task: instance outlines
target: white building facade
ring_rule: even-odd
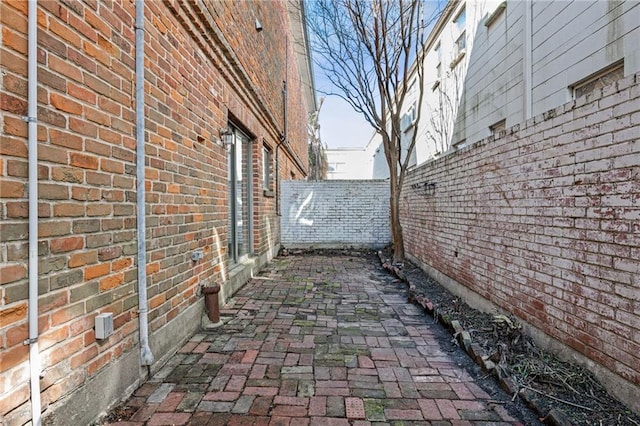
[[[640,2],[632,0],[613,1],[485,1],[469,0],[449,2],[430,34],[426,44],[423,108],[420,121],[411,126],[403,126],[409,132],[416,128],[419,133],[414,155],[416,164],[420,164],[449,150],[461,147],[522,122],[640,70]],[[414,106],[408,103],[403,121],[410,124]]]
[[[340,148],[326,149],[327,160],[328,164],[327,180],[358,180],[385,179],[389,177],[388,168],[381,143],[381,139],[379,135],[374,133],[366,146],[353,148]]]
[[[411,85],[401,121],[402,137],[408,141],[412,132],[417,131],[418,135],[410,166],[415,166],[437,157],[452,149],[457,149],[511,127],[640,70],[640,2],[636,0],[606,1],[542,1],[452,0],[446,6],[427,39],[424,72],[422,113],[419,121],[415,120],[418,95],[417,80]],[[365,148],[328,150],[329,166],[328,179],[383,179],[389,176],[380,136],[374,134]]]

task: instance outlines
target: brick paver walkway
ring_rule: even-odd
[[[434,335],[434,325],[418,307],[407,303],[405,285],[396,282],[371,259],[358,256],[329,256],[306,255],[278,258],[260,275],[239,291],[222,312],[226,324],[218,329],[198,333],[148,382],[138,389],[126,404],[134,408],[130,420],[119,425],[379,425],[392,424],[483,425],[520,424],[443,351]]]

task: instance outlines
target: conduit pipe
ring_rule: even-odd
[[[29,222],[28,226],[29,238],[28,248],[29,258],[29,273],[28,320],[29,338],[23,343],[29,346],[30,379],[32,424],[38,426],[42,425],[41,414],[40,377],[40,361],[38,343],[38,194],[37,108],[37,0],[30,0],[28,4],[28,110],[25,119],[28,123],[28,186]]]
[[[279,151],[281,146],[286,142],[287,134],[287,83],[286,79],[283,83],[283,91],[282,89],[283,98],[284,129],[276,146],[275,153],[276,168],[275,173],[276,206],[276,215],[281,215],[280,206],[280,166]],[[285,63],[286,65],[286,58]]]
[[[283,131],[281,135],[280,140],[277,144],[275,152],[276,162],[275,184],[276,188],[276,215],[281,215],[280,198],[280,169],[279,152],[280,146],[287,142],[288,128],[288,93],[287,89],[288,77],[288,37],[285,35],[285,64],[284,68],[285,74],[282,93],[283,99]]]
[[[154,357],[149,346],[148,329],[148,313],[146,269],[146,232],[145,177],[145,134],[144,63],[144,0],[135,0],[136,15],[135,20],[135,43],[136,55],[135,59],[136,111],[136,166],[137,188],[137,255],[138,266],[137,270],[138,286],[138,296],[139,332],[141,364],[148,366],[153,365]]]
[[[31,384],[31,424],[38,426],[42,425],[42,406],[40,400],[40,352],[38,348],[38,17],[38,4],[35,0],[29,2],[28,15],[28,42],[29,46],[27,80],[28,78],[27,115],[24,119],[28,123],[29,175],[29,301],[28,309],[29,329],[29,338],[23,343],[29,346],[29,372]]]

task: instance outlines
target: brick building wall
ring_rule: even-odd
[[[365,181],[350,180],[346,181],[332,180],[330,181],[283,181],[281,194],[282,204],[281,226],[282,232],[282,244],[286,247],[333,247],[337,248],[347,246],[382,247],[390,243],[389,192],[389,182],[369,180]]]
[[[57,412],[57,422],[88,423],[146,376],[146,369],[139,366],[137,277],[134,2],[38,2],[38,28],[39,312],[42,404],[46,415]],[[184,2],[145,2],[146,239],[150,342],[156,359],[152,371],[199,325],[202,306],[198,290],[200,284],[216,282],[231,286],[227,251],[229,210],[227,152],[218,133],[230,121],[250,134],[253,157],[252,177],[262,176],[263,145],[278,154],[280,170],[276,170],[275,156],[270,167],[283,179],[306,176],[306,118],[311,106],[305,100],[297,61],[288,63],[288,141],[278,147],[284,127],[282,82],[285,78],[285,56],[295,56],[287,5],[283,2],[209,2],[196,5]],[[10,425],[23,424],[30,419],[29,363],[27,339],[28,221],[27,188],[27,124],[21,120],[27,109],[27,2],[0,2],[2,91],[0,97],[3,111],[0,143],[0,329],[0,417]],[[276,251],[280,241],[275,198],[254,184],[253,254],[263,258]],[[103,312],[114,313],[114,334],[104,341],[95,340],[94,317]],[[190,253],[202,249],[205,258],[193,263]],[[264,27],[260,33],[254,27],[256,18]]]
[[[640,195],[640,144],[640,75],[636,74],[500,133],[500,137],[484,139],[468,147],[426,164],[408,174],[402,200],[402,219],[407,251],[410,257],[461,294],[467,289],[523,320],[535,329],[571,348],[569,352],[588,365],[609,385],[610,391],[638,410],[637,392],[640,381]]]

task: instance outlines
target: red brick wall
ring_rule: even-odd
[[[39,185],[40,347],[43,367],[42,398],[44,408],[82,387],[90,378],[137,345],[136,145],[135,141],[134,2],[46,2],[38,2],[39,47],[38,120]],[[254,177],[261,177],[263,142],[275,150],[283,129],[282,86],[288,17],[284,2],[210,2],[206,11],[185,2],[149,2],[145,2],[145,37],[147,265],[150,330],[152,334],[198,302],[197,289],[200,282],[223,282],[227,277],[227,220],[228,210],[226,149],[219,143],[219,131],[231,117],[254,137]],[[20,118],[27,113],[27,2],[0,3],[2,42],[0,53],[2,124],[0,139],[0,331],[0,414],[11,424],[21,424],[29,419],[28,348],[21,343],[27,336],[27,126]],[[260,184],[254,194],[255,253],[262,254],[279,243],[275,198],[264,197]],[[306,166],[306,109],[299,84],[290,86],[289,123],[291,144]],[[94,317],[101,312],[113,312],[115,333],[106,341],[95,342]],[[281,175],[303,177],[304,173],[281,148]],[[195,248],[204,250],[205,258],[193,263],[189,257]],[[253,27],[257,17],[265,29],[258,34]],[[289,76],[298,76],[297,64],[290,63]]]
[[[38,10],[39,37],[38,132],[39,204],[39,347],[45,377],[41,380],[43,408],[79,386],[103,367],[136,344],[135,291],[135,154],[133,96],[133,10],[131,4],[105,3],[97,8],[77,2],[68,7],[56,2],[40,2]],[[3,43],[0,58],[2,70],[2,104],[10,106],[3,115],[0,145],[1,162],[0,184],[3,210],[1,214],[1,318],[0,413],[11,424],[21,424],[28,419],[28,347],[21,344],[27,337],[26,305],[27,293],[27,126],[20,118],[26,114],[27,2],[1,2]],[[93,316],[104,311],[114,312],[116,332],[107,342],[99,344],[95,341]]]
[[[420,167],[409,174],[403,192],[403,224],[407,251],[418,260],[435,269],[636,385],[640,383],[640,197],[639,145],[640,111],[640,75],[633,75],[612,86],[545,113],[509,130],[502,138],[481,140],[471,146]],[[424,183],[435,183],[435,194],[429,195],[421,187]]]

